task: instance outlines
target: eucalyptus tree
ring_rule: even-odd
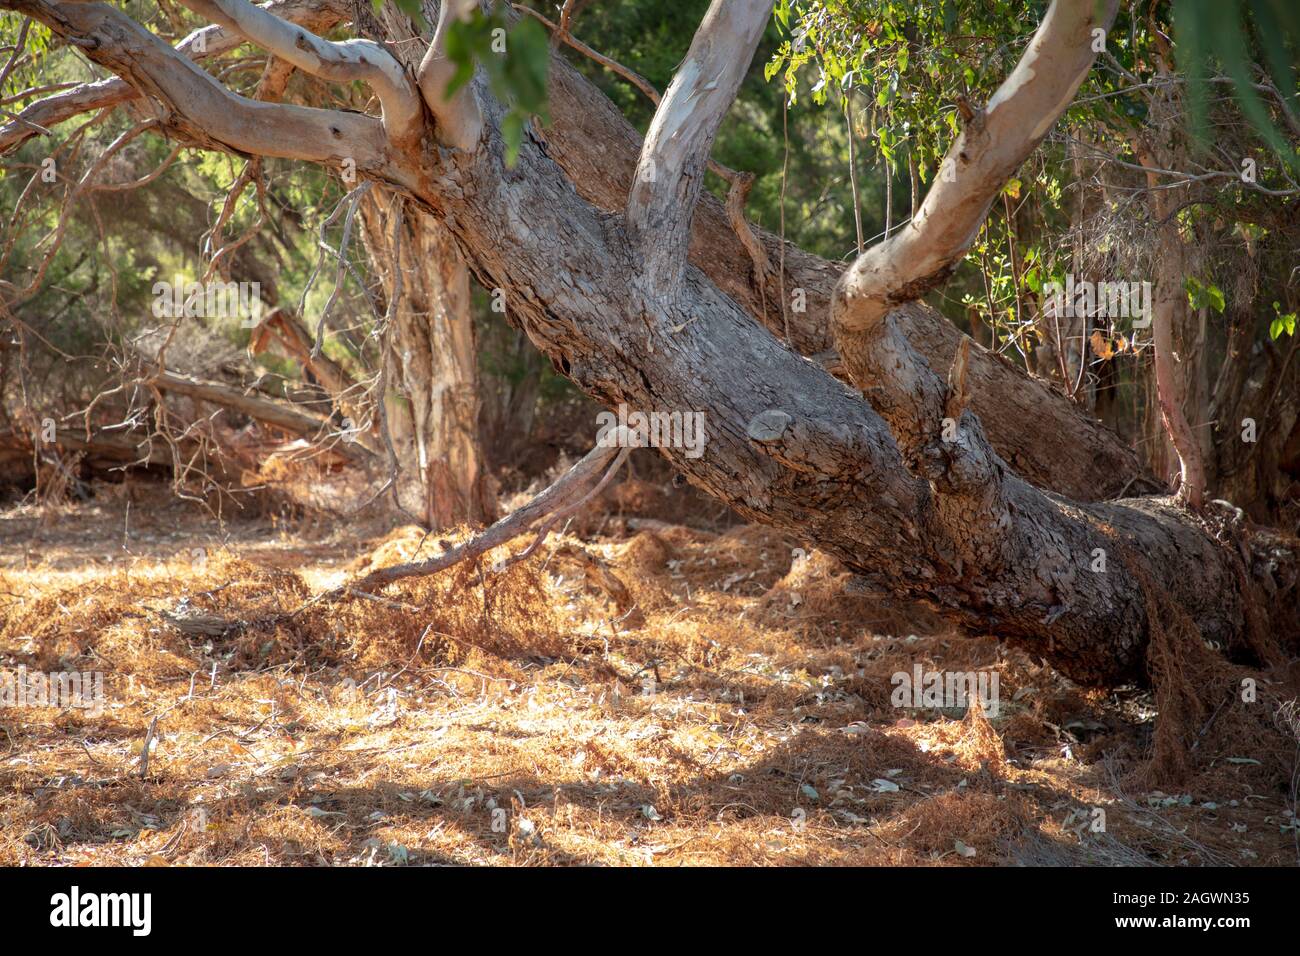
[[[450,234],[470,269],[562,373],[605,407],[703,413],[708,435],[703,454],[668,446],[661,451],[687,479],[750,518],[789,530],[842,559],[868,586],[928,602],[958,624],[998,632],[1084,682],[1122,682],[1144,675],[1149,643],[1170,614],[1236,655],[1272,663],[1273,645],[1257,641],[1259,613],[1288,638],[1298,632],[1295,542],[1199,514],[1170,497],[1104,500],[1145,480],[1133,452],[1066,397],[977,346],[920,299],[954,273],[1009,179],[1047,136],[1091,70],[1115,14],[1116,0],[1053,0],[1008,74],[982,106],[971,102],[912,221],[841,269],[754,229],[701,189],[711,147],[772,13],[772,0],[714,0],[642,138],[591,86],[512,18],[470,2],[424,3],[418,12],[330,0],[183,0],[207,21],[205,51],[250,43],[297,69],[331,83],[365,83],[377,104],[368,112],[313,108],[237,96],[191,58],[193,41],[174,47],[114,6],[65,0],[2,0],[117,76],[54,105],[38,102],[23,112],[41,126],[86,109],[105,88],[169,136],[207,149],[320,164],[403,197],[407,216],[429,216]],[[318,31],[348,22],[355,39],[329,40],[299,23],[310,20]],[[827,372],[829,364],[844,368],[852,388]],[[417,20],[437,24],[428,38]],[[775,287],[780,309],[766,305]]]
[[[952,301],[954,288],[974,330],[988,331],[987,342],[1136,439],[1146,463],[1159,475],[1176,472],[1180,491],[1192,499],[1227,498],[1262,520],[1293,519],[1290,488],[1300,467],[1300,401],[1294,401],[1297,369],[1289,357],[1300,289],[1293,268],[1300,197],[1294,37],[1300,32],[1300,14],[1293,5],[1264,0],[1235,3],[1122,3],[1093,70],[1032,161],[1010,178],[942,298]],[[766,68],[792,92],[819,102],[853,100],[874,152],[911,170],[912,187],[937,175],[947,142],[975,101],[988,99],[1021,51],[1017,24],[1046,5],[1024,1],[918,4],[885,0],[786,0],[775,9],[787,37]],[[1140,279],[1154,284],[1153,316],[1108,314],[1104,302],[1061,312],[1046,292],[1067,286]]]

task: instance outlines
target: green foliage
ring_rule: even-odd
[[[1232,93],[1243,113],[1258,134],[1293,167],[1300,169],[1297,154],[1280,130],[1256,87],[1259,79],[1250,42],[1255,41],[1266,65],[1268,78],[1294,111],[1300,108],[1296,74],[1297,46],[1300,42],[1300,5],[1293,0],[1178,0],[1174,9],[1174,25],[1180,58],[1179,67],[1188,78],[1190,122],[1195,135],[1203,144],[1210,140],[1208,114],[1211,97],[1210,80],[1215,67],[1221,68],[1232,81]]]
[[[890,0],[778,0],[774,17],[787,38],[766,66],[765,76],[770,80],[780,75],[793,100],[798,100],[800,75],[812,71],[811,99],[817,104],[833,103],[842,110],[855,90],[865,93],[870,106],[870,129],[880,153],[892,164],[906,148],[918,162],[923,176],[941,159],[948,142],[959,131],[955,103],[961,97],[989,96],[1019,55],[1019,44],[1006,41],[1032,28],[1047,4],[1033,0],[997,0],[981,3],[918,3]]]
[[[901,0],[777,0],[774,19],[782,40],[763,72],[798,102],[850,111],[870,139],[866,156],[914,164],[921,182],[928,181],[960,128],[957,103],[985,103],[1013,66],[1048,8],[1047,0],[912,3]],[[1300,114],[1296,93],[1296,49],[1300,34],[1300,5],[1293,0],[1124,0],[1102,56],[1067,110],[1059,129],[1087,142],[1083,156],[1090,166],[1107,154],[1136,165],[1132,142],[1143,136],[1174,144],[1196,125],[1153,128],[1148,119],[1149,90],[1164,64],[1188,74],[1187,108],[1222,156],[1271,155],[1293,163],[1296,145],[1280,130]],[[1078,253],[1058,240],[1064,230],[1102,211],[1079,208],[1073,156],[1051,138],[1017,174],[1021,181],[997,203],[954,280],[933,298],[951,314],[954,303],[983,314],[997,342],[1021,344],[1020,333],[1034,312],[1032,297]],[[1264,282],[1287,285],[1289,271],[1273,260],[1285,240],[1261,224],[1285,220],[1292,201],[1229,187],[1208,203],[1193,203],[1178,215],[1186,236],[1223,236],[1220,262],[1231,248],[1255,257]],[[1113,268],[1144,269],[1144,256],[1119,233],[1106,233],[1094,239],[1089,255]],[[1189,279],[1186,292],[1193,306],[1225,312],[1228,298],[1210,275]],[[1284,195],[1293,185],[1281,174],[1286,164],[1261,160],[1258,167],[1271,188]],[[1204,158],[1212,170],[1224,163]]]
[[[1296,312],[1282,314],[1280,303],[1273,301],[1272,306],[1276,316],[1270,321],[1269,333],[1271,340],[1277,340],[1283,333],[1291,337],[1295,334],[1297,318]]]
[[[1188,276],[1184,283],[1190,307],[1194,309],[1210,308],[1221,314],[1225,311],[1226,304],[1224,293],[1212,283],[1203,283],[1194,276]]]

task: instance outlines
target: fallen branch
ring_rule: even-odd
[[[526,504],[472,538],[435,557],[421,561],[404,563],[374,570],[359,579],[322,595],[322,599],[332,599],[353,591],[366,592],[405,578],[430,575],[469,559],[476,558],[526,532],[545,519],[537,537],[523,553],[501,564],[501,570],[533,553],[554,525],[583,506],[607,484],[634,445],[625,441],[621,446],[615,443],[595,447],[567,472]]]
[[[328,420],[264,399],[246,393],[241,389],[223,384],[203,381],[164,371],[151,376],[145,383],[162,391],[178,394],[230,408],[286,431],[312,439],[324,437],[342,437]],[[372,452],[361,443],[364,436],[357,434],[357,441],[339,441],[332,447],[333,451],[353,460],[367,458]]]
[[[317,379],[321,386],[337,398],[356,391],[357,384],[343,367],[323,353],[313,356],[314,341],[308,331],[293,313],[282,308],[274,308],[253,331],[247,348],[250,356],[255,356],[266,350],[273,339],[281,344],[287,355],[298,362]]]
[[[596,446],[567,472],[526,504],[472,538],[435,557],[420,561],[408,562],[374,570],[358,579],[322,593],[287,616],[291,618],[320,603],[329,603],[349,597],[375,599],[371,591],[402,579],[431,575],[467,560],[474,559],[528,531],[544,520],[534,540],[525,551],[501,563],[493,570],[500,571],[532,554],[549,533],[554,524],[581,508],[606,486],[626,458],[631,448],[640,445],[636,433],[621,426],[613,440]]]

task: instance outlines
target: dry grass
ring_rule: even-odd
[[[125,542],[120,504],[73,507],[44,525],[22,509],[0,516],[0,669],[104,671],[108,705],[100,716],[72,710],[0,709],[0,860],[9,865],[730,864],[1295,863],[1284,788],[1250,753],[1201,754],[1197,775],[1175,795],[1121,790],[1150,753],[1153,710],[1149,694],[1084,692],[990,637],[963,639],[846,588],[849,576],[822,554],[791,561],[796,542],[748,525],[718,534],[656,523],[634,532],[616,519],[595,539],[554,538],[531,559],[493,576],[490,560],[385,591],[386,603],[361,600],[289,614],[351,573],[438,551],[457,537],[351,527],[234,525],[215,541],[211,523],[165,498],[134,506]],[[927,669],[998,672],[1000,714],[896,710],[889,676],[919,663]],[[138,753],[153,718],[158,728],[144,779]],[[225,632],[201,633],[207,617],[244,623]]]

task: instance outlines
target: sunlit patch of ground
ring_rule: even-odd
[[[458,536],[427,537],[410,528],[387,535],[338,521],[279,528],[268,522],[215,526],[188,506],[163,499],[81,505],[50,517],[19,509],[0,516],[0,671],[102,671],[107,705],[98,716],[75,710],[0,708],[0,864],[147,864],[415,865],[422,864],[1294,864],[1298,856],[1281,788],[1261,776],[1249,753],[1211,755],[1193,787],[1168,794],[1137,789],[1129,782],[1149,746],[1152,712],[1146,694],[1083,692],[991,637],[967,639],[919,624],[852,588],[849,576],[820,554],[791,561],[798,543],[754,526],[714,533],[651,522],[610,521],[596,539],[554,538],[531,559],[494,575],[489,560],[388,589],[383,600],[310,605],[310,597],[364,569],[439,551]],[[923,669],[997,672],[1001,706],[996,717],[892,707],[892,674]],[[156,717],[147,770],[140,749]]]

